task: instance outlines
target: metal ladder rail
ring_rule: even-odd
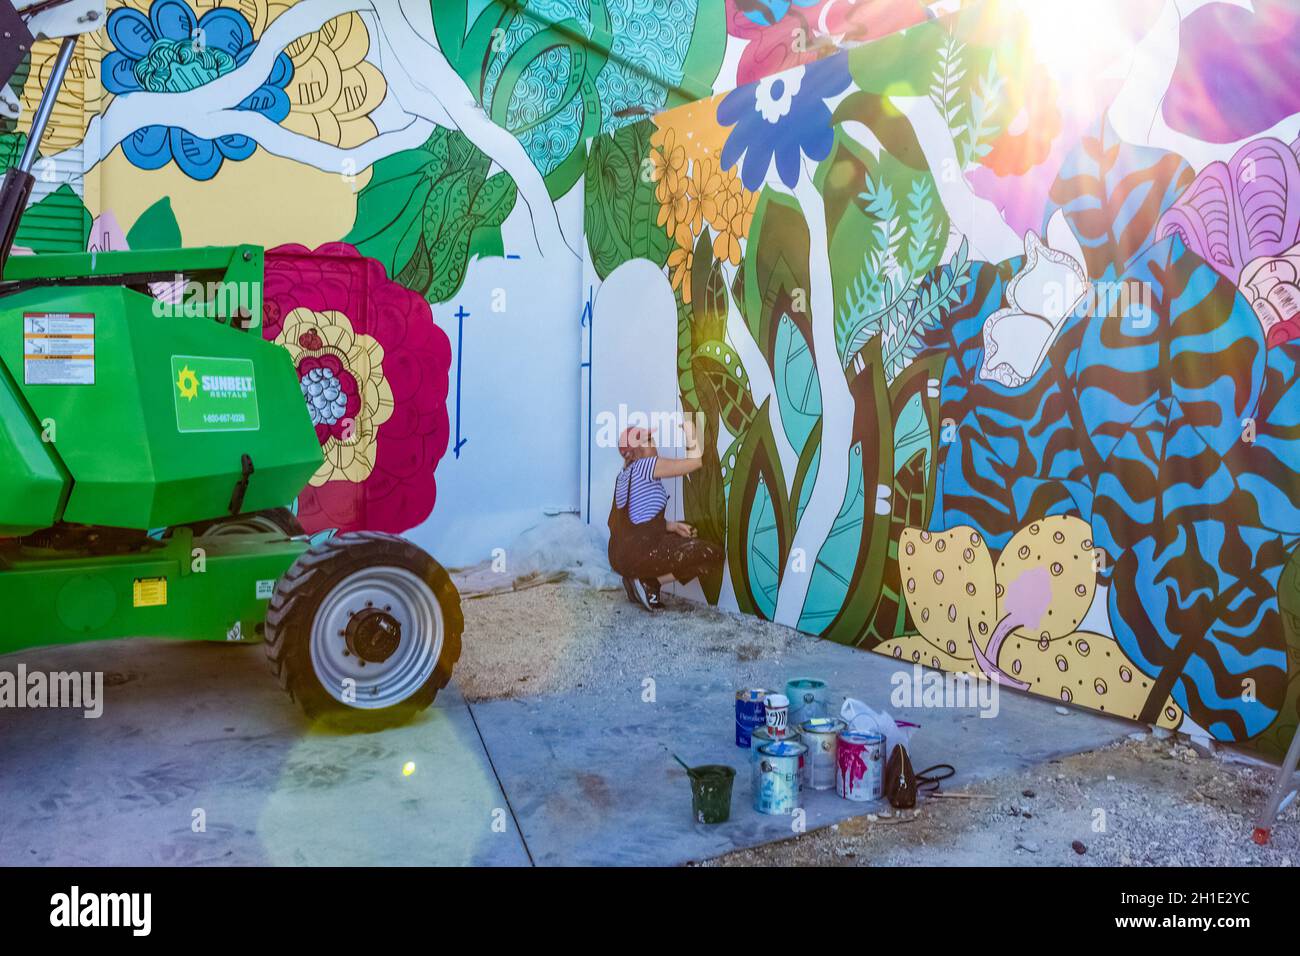
[[[1252,839],[1256,844],[1264,846],[1269,844],[1273,825],[1283,802],[1297,787],[1295,776],[1297,765],[1300,760],[1300,728],[1297,728],[1278,774],[1274,787],[1257,820]]]

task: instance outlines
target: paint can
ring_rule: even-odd
[[[805,721],[829,716],[828,707],[828,691],[826,681],[815,678],[794,678],[785,684],[785,695],[789,701],[789,722],[791,727],[798,727]]]
[[[766,718],[764,700],[768,692],[760,688],[747,688],[735,692],[735,742],[738,747],[749,749],[751,745],[751,733],[755,730],[765,727]]]
[[[805,721],[799,725],[801,742],[807,746],[808,752],[805,758],[804,784],[813,790],[829,790],[836,786],[837,768],[838,736],[846,730],[846,723],[838,718],[821,717]]]
[[[792,731],[782,738],[773,738],[769,733],[766,727],[759,727],[751,733],[751,780],[755,794],[759,786],[759,761],[758,750],[761,746],[783,740],[793,742],[801,742],[798,731]],[[800,767],[802,773],[802,761]],[[801,761],[806,758],[801,757]]]
[[[880,799],[883,794],[883,780],[885,739],[882,735],[844,731],[838,736],[837,753],[836,789],[840,797],[855,801],[868,801]]]
[[[795,741],[783,739],[761,745],[757,750],[758,783],[754,796],[754,809],[765,814],[791,814],[801,806],[800,785],[800,764],[807,751],[806,745]]]
[[[692,815],[697,822],[703,824],[716,824],[726,822],[729,818],[735,769],[725,765],[705,765],[690,768],[687,773],[692,786]]]
[[[789,699],[783,694],[772,693],[767,695],[764,701],[765,711],[765,725],[770,736],[774,739],[781,739],[788,735],[790,729],[789,716]]]

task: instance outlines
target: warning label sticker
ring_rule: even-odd
[[[167,592],[167,579],[163,577],[155,577],[153,578],[138,578],[133,581],[133,606],[137,608],[146,607],[164,606],[168,603]]]
[[[26,385],[93,385],[95,381],[95,315],[88,313],[24,313],[24,373]]]

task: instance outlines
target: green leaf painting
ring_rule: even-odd
[[[632,259],[645,258],[660,266],[665,265],[672,242],[663,227],[657,224],[658,206],[655,196],[655,181],[647,174],[653,123],[643,122],[624,127],[612,134],[597,137],[592,142],[587,164],[586,193],[586,230],[591,259],[598,275],[604,279],[619,265]]]
[[[849,381],[854,407],[852,449],[859,454],[850,462],[860,470],[864,502],[851,564],[848,550],[835,550],[819,556],[805,609],[813,606],[823,619],[829,618],[819,632],[824,638],[843,644],[858,644],[866,630],[877,601],[884,573],[891,528],[888,512],[892,506],[894,419],[876,342],[863,351],[864,364]]]
[[[471,3],[434,1],[431,6],[438,45],[492,121],[516,137],[542,175],[552,199],[565,195],[583,175],[586,140],[631,124],[671,106],[709,96],[723,60],[727,38],[725,5],[710,0],[675,0],[671,3],[629,3],[612,0],[477,0]],[[656,34],[659,42],[645,42]]]
[[[0,133],[0,172],[17,165],[27,144],[28,138],[25,133],[9,132]]]
[[[86,250],[93,219],[79,196],[65,183],[36,203],[28,207],[20,220],[15,241],[16,245],[32,249],[35,253],[82,252]]]
[[[702,438],[704,466],[683,478],[683,504],[685,521],[695,527],[701,538],[720,544],[726,540],[726,502],[723,473],[717,450],[716,425],[709,424]],[[719,566],[701,576],[700,583],[709,604],[717,604],[723,581],[723,568]]]
[[[372,177],[359,196],[355,224],[344,240],[384,264],[390,276],[434,303],[447,301],[461,288],[471,256],[501,256],[500,226],[516,204],[516,186],[504,171],[488,175],[491,161],[459,131],[438,127],[420,148],[400,152],[375,164]]]
[[[796,454],[801,453],[822,412],[820,384],[811,349],[802,332],[788,316],[783,316],[777,326],[774,381],[783,427],[787,438]]]
[[[127,245],[131,250],[150,249],[173,249],[182,247],[181,232],[168,198],[164,197],[143,211],[126,234]]]
[[[727,286],[720,263],[712,255],[710,233],[705,228],[697,240],[690,279],[692,287],[692,325],[697,346],[705,341],[720,341],[725,338],[729,301]]]
[[[862,446],[855,443],[849,450],[849,478],[844,499],[839,512],[817,556],[807,596],[798,625],[798,629],[819,634],[838,616],[852,582],[851,576],[857,563],[867,505],[863,471]]]
[[[752,222],[744,268],[743,314],[755,341],[776,373],[775,351],[777,330],[782,317],[787,316],[811,339],[811,329],[807,297],[811,283],[809,273],[809,236],[807,224],[795,199],[765,188],[760,197]]]
[[[894,424],[895,474],[919,452],[922,457],[922,463],[928,468],[928,464],[931,442],[931,431],[926,415],[922,393],[913,393],[903,405]]]
[[[929,173],[915,174],[883,157],[874,174],[869,170],[858,198],[869,226],[857,276],[847,285],[837,303],[836,326],[837,346],[846,365],[871,337],[881,336],[887,379],[892,380],[919,353],[921,335],[940,320],[944,311],[955,303],[968,277],[967,247],[964,239],[950,266],[937,273],[932,272],[945,247],[949,231],[949,219],[938,202],[934,182]]]
[[[714,341],[705,343],[698,348],[693,357],[692,367],[697,393],[700,397],[701,409],[708,414],[716,413],[727,431],[734,436],[740,436],[749,426],[756,414],[747,376],[738,356],[725,342]]]
[[[765,401],[747,432],[736,459],[730,490],[727,497],[727,548],[731,578],[740,610],[771,619],[775,611],[777,595],[793,535],[785,482],[769,421],[769,403]]]

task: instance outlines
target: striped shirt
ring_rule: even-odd
[[[667,503],[667,493],[661,480],[653,477],[657,456],[638,459],[624,468],[616,478],[615,495],[615,506],[619,508],[627,507],[630,520],[636,525],[650,521],[663,511]]]

